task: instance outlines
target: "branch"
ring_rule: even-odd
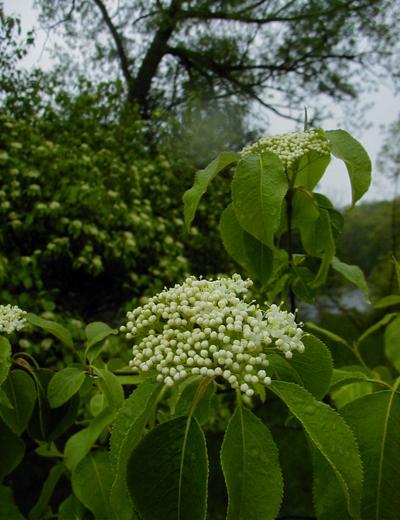
[[[70,9],[64,18],[56,22],[52,25],[48,27],[48,33],[59,25],[64,23],[70,20],[72,16],[73,12],[75,8],[75,0],[72,0],[71,8]]]
[[[144,57],[135,79],[134,80],[130,94],[129,101],[133,103],[138,102],[143,114],[146,115],[148,106],[148,101],[152,80],[156,76],[158,68],[163,58],[167,52],[167,43],[174,31],[179,17],[182,0],[171,0],[169,7],[163,13],[158,28]]]
[[[150,12],[149,12],[140,16],[137,18],[132,22],[132,26],[133,26],[144,19],[145,19],[152,16],[157,14],[159,12],[157,11],[152,11]]]
[[[311,13],[318,17],[328,18],[334,13],[341,10],[348,11],[350,8],[348,4],[330,6],[325,11],[314,9],[303,10],[297,14],[289,15],[281,15],[281,13],[288,10],[295,2],[295,0],[291,0],[274,12],[267,16],[258,16],[246,15],[245,13],[259,6],[266,2],[262,0],[236,12],[218,11],[211,11],[205,8],[201,9],[190,9],[186,11],[182,11],[182,16],[186,18],[194,18],[205,21],[210,20],[216,20],[237,21],[247,24],[264,25],[276,22],[297,22],[309,19]],[[351,12],[358,12],[362,6],[351,6]]]
[[[193,18],[206,21],[209,20],[217,20],[236,21],[248,24],[264,25],[275,22],[294,22],[309,19],[310,15],[309,13],[290,16],[284,16],[272,15],[264,17],[260,17],[248,16],[241,14],[241,12],[230,13],[226,12],[218,12],[199,9],[191,9],[193,10],[182,11],[182,18]]]
[[[254,88],[260,86],[260,83],[245,84],[241,82],[236,78],[230,74],[229,66],[222,65],[216,62],[206,55],[180,47],[174,47],[168,46],[168,53],[180,59],[185,68],[190,66],[195,69],[209,81],[210,78],[206,71],[211,70],[221,79],[231,84],[236,88],[236,92],[255,100],[263,106],[281,117],[298,122],[301,120],[282,112],[272,105],[267,103],[254,92]]]
[[[123,45],[122,39],[112,21],[102,0],[93,0],[101,12],[103,18],[106,25],[110,32],[115,44],[122,72],[126,82],[128,88],[128,92],[130,92],[132,87],[133,79],[130,70],[129,61]]]
[[[238,14],[244,13],[252,10],[260,6],[268,1],[269,0],[260,0],[256,2],[246,7],[245,7],[239,11],[238,10]]]
[[[278,65],[269,63],[249,65],[230,65],[228,66],[231,71],[260,70],[268,70],[276,72],[282,71],[283,73],[292,72],[300,65],[308,65],[313,62],[319,62],[324,60],[335,59],[347,61],[353,61],[360,57],[360,55],[340,54],[329,53],[327,54],[316,56],[311,52],[301,56],[290,64],[283,63]]]

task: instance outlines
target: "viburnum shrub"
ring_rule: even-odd
[[[55,133],[56,122],[43,117],[34,122],[14,119],[2,113],[0,120],[2,139],[0,157],[2,172],[2,183],[0,191],[0,223],[1,235],[0,277],[4,299],[11,299],[10,293],[25,293],[56,301],[58,308],[78,311],[82,315],[95,314],[101,309],[121,304],[131,298],[139,299],[145,292],[160,289],[169,280],[176,281],[188,271],[188,262],[184,254],[181,229],[182,222],[179,207],[171,198],[172,186],[165,181],[172,176],[171,164],[161,155],[150,158],[143,141],[144,123],[136,119],[123,133],[121,125],[109,123],[107,128],[99,124],[75,134],[67,123]],[[76,304],[76,294],[86,289],[91,309]],[[120,295],[110,301],[110,286]],[[35,298],[30,305],[35,309]],[[94,293],[98,298],[93,302]]]
[[[198,204],[211,179],[224,168],[236,164],[232,182],[232,203],[222,213],[220,229],[225,247],[257,282],[260,301],[251,300],[252,280],[237,275],[208,278],[191,276],[150,295],[128,313],[120,332],[99,321],[88,324],[78,342],[64,326],[9,305],[0,305],[0,516],[5,518],[131,520],[273,520],[277,518],[359,519],[396,519],[398,508],[400,412],[398,343],[400,324],[398,312],[388,313],[353,341],[309,323],[299,323],[293,300],[313,296],[325,279],[330,265],[364,290],[366,286],[359,268],[341,263],[334,255],[339,219],[329,200],[313,191],[333,153],[346,162],[356,202],[369,185],[370,163],[362,146],[345,132],[319,130],[265,138],[237,154],[226,152],[196,176],[194,186],[185,195],[185,220],[190,225]],[[18,347],[18,339],[28,327],[48,333],[69,352],[71,363],[59,370],[40,368],[34,356]],[[365,349],[366,339],[384,327],[386,366],[376,366]],[[343,349],[353,362],[333,369],[331,352]],[[395,294],[376,304],[381,309],[397,303],[399,295]],[[313,333],[327,340],[331,350]],[[399,282],[400,269],[395,261]]]
[[[369,158],[360,144],[345,131],[306,130],[301,132],[263,137],[240,152],[223,152],[205,169],[197,173],[193,187],[185,193],[185,223],[189,230],[195,216],[198,205],[212,180],[225,169],[235,166],[231,186],[232,201],[222,212],[219,225],[222,240],[227,251],[267,293],[271,301],[279,295],[283,301],[288,297],[293,311],[295,296],[306,302],[313,302],[317,291],[325,282],[330,266],[367,294],[367,287],[361,271],[355,266],[347,266],[335,257],[336,243],[343,224],[343,216],[333,206],[327,197],[314,191],[327,168],[332,155],[344,161],[350,178],[353,206],[369,188],[371,166]]]

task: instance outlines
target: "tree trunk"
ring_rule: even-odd
[[[128,93],[128,102],[138,104],[144,117],[148,116],[149,102],[149,97],[151,86],[153,79],[156,75],[159,66],[168,49],[167,45],[168,41],[173,33],[177,23],[182,0],[172,0],[168,10],[164,13],[159,27],[155,34],[153,39],[140,67],[136,76]]]

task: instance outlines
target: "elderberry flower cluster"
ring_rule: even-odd
[[[311,151],[315,151],[322,155],[330,155],[330,147],[328,141],[321,136],[320,132],[313,130],[308,131],[288,133],[272,136],[264,136],[253,144],[243,148],[240,154],[243,156],[262,153],[268,151],[272,152],[279,156],[285,168],[288,169],[299,159],[307,153]]]
[[[22,310],[17,306],[13,306],[9,305],[0,305],[0,333],[4,332],[5,333],[10,334],[15,331],[22,329],[26,324],[26,320],[23,316],[27,313]]]
[[[245,301],[252,282],[236,274],[231,278],[220,277],[213,281],[188,277],[183,284],[174,286],[149,299],[145,305],[127,313],[128,323],[120,328],[127,338],[134,340],[132,368],[140,373],[154,371],[157,375],[157,380],[169,386],[192,375],[199,375],[222,378],[233,388],[238,389],[248,397],[254,396],[257,384],[267,385],[272,382],[266,370],[269,365],[268,353],[277,350],[283,352],[286,358],[291,359],[293,351],[304,352],[304,346],[301,340],[304,331],[296,324],[293,314],[282,310],[276,305],[272,305],[264,311],[256,303]]]

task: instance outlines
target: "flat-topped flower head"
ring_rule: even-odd
[[[233,388],[238,389],[248,397],[254,395],[257,384],[267,385],[272,382],[266,370],[269,365],[268,353],[279,350],[290,360],[293,351],[304,352],[304,346],[301,340],[304,331],[296,324],[294,315],[273,304],[263,311],[258,304],[246,300],[252,282],[235,274],[232,278],[220,277],[214,280],[187,278],[184,283],[163,291],[150,299],[145,305],[127,313],[128,323],[120,328],[128,339],[134,339],[132,369],[140,373],[154,371],[157,375],[157,380],[169,386],[192,375],[199,375],[222,378]]]
[[[324,138],[320,131],[314,130],[309,131],[288,133],[271,136],[266,136],[261,138],[253,144],[242,149],[241,153],[242,157],[251,154],[259,154],[268,151],[272,152],[279,156],[285,168],[288,169],[299,159],[310,151],[315,151],[322,155],[330,155],[330,146],[328,140]]]
[[[26,324],[26,320],[24,316],[26,312],[22,310],[17,306],[5,305],[0,305],[0,333],[10,334],[15,331],[22,329]]]

